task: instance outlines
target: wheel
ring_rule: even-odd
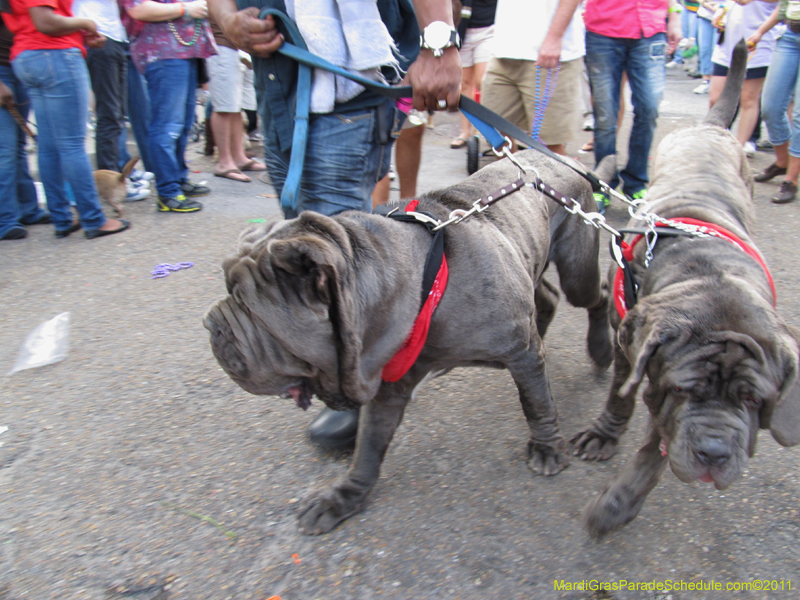
[[[480,146],[480,137],[476,135],[470,137],[467,142],[467,171],[469,175],[475,173],[479,168]]]

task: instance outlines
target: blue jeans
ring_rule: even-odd
[[[713,70],[712,56],[718,33],[718,30],[712,25],[711,21],[703,18],[698,18],[698,55],[699,71],[702,75],[707,76],[711,75]]]
[[[126,48],[127,64],[127,103],[126,110],[142,163],[146,171],[153,172],[153,163],[150,157],[148,149],[150,110],[150,101],[146,81],[136,68]],[[128,131],[123,127],[119,141],[120,147],[119,151],[120,165],[120,171],[131,157],[127,150]]]
[[[297,207],[295,212],[284,210],[285,218],[291,218],[304,211],[308,210],[332,216],[346,210],[372,211],[371,194],[377,182],[385,176],[389,168],[392,143],[399,131],[403,118],[393,102],[384,102],[379,106],[350,112],[312,115],[310,120],[308,142]],[[265,144],[264,152],[270,178],[280,197],[287,173],[290,159],[290,151],[283,152]],[[378,123],[384,123],[386,128],[385,135],[387,142],[382,144],[376,141]],[[378,118],[378,111],[382,111],[382,117]]]
[[[183,193],[180,185],[187,180],[188,169],[184,157],[189,132],[193,124],[195,115],[195,91],[197,80],[196,60],[190,59],[162,59],[148,64],[145,70],[145,77],[150,100],[150,112],[148,152],[152,170],[156,178],[156,185],[159,196],[167,198],[174,198]]]
[[[697,41],[698,33],[698,23],[699,19],[696,12],[690,11],[684,7],[681,14],[682,34],[683,38],[695,38]],[[675,61],[681,64],[683,63],[683,49],[678,49],[675,53]]]
[[[28,170],[27,155],[25,148],[25,136],[8,111],[4,109],[0,109],[0,147],[0,238],[4,237],[10,229],[28,223],[34,223],[43,217],[46,212],[39,207],[35,187]],[[0,78],[9,88],[13,94],[16,107],[21,116],[26,120],[29,110],[29,99],[24,87],[14,74],[10,67],[0,65]]]
[[[44,187],[48,206],[56,230],[66,230],[72,225],[73,219],[64,183],[70,184],[83,228],[88,231],[100,228],[106,221],[98,197],[92,168],[85,149],[86,126],[88,115],[89,79],[86,64],[79,49],[46,50],[28,50],[21,53],[12,63],[13,72],[27,88],[37,120],[38,130],[38,161],[40,177]]]
[[[778,39],[771,60],[764,85],[762,96],[762,117],[767,129],[770,142],[774,145],[780,145],[789,142],[789,154],[794,157],[800,157],[800,76],[800,35],[788,30]],[[791,124],[787,115],[788,106],[794,96],[794,104]]]
[[[665,66],[666,34],[660,33],[648,38],[635,39],[611,38],[587,31],[585,60],[592,90],[595,121],[594,139],[596,163],[600,162],[605,156],[616,153],[616,137],[622,72],[627,72],[631,88],[634,117],[629,143],[628,165],[609,182],[612,187],[616,187],[621,176],[624,193],[632,195],[644,189],[649,181],[647,172],[649,155],[666,78]]]

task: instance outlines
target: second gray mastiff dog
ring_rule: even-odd
[[[718,490],[728,488],[742,473],[755,450],[758,428],[769,428],[774,438],[785,447],[800,443],[800,388],[798,384],[798,331],[777,315],[771,277],[749,234],[753,213],[751,169],[740,145],[726,128],[734,117],[744,75],[747,54],[743,41],[736,49],[732,66],[722,97],[699,126],[672,133],[661,142],[653,167],[653,180],[647,194],[647,210],[663,218],[703,221],[716,235],[659,236],[649,268],[644,267],[646,241],[634,246],[633,269],[640,283],[638,302],[623,318],[612,309],[611,323],[617,331],[613,382],[604,411],[591,428],[575,437],[576,453],[587,459],[606,459],[612,456],[633,412],[637,390],[646,374],[649,381],[642,397],[651,415],[644,445],[585,511],[586,524],[592,534],[603,534],[634,519],[650,491],[655,487],[667,464],[682,482],[712,482]],[[743,245],[722,238],[724,230],[737,236]],[[641,221],[632,220],[630,226],[642,225]]]
[[[306,496],[298,515],[300,529],[307,534],[323,534],[360,510],[379,475],[380,465],[416,387],[426,378],[463,365],[507,368],[515,381],[530,434],[527,446],[530,468],[537,474],[554,475],[569,464],[569,449],[558,428],[556,407],[550,393],[542,338],[554,314],[560,292],[542,277],[549,262],[557,268],[561,288],[570,304],[589,309],[588,350],[595,363],[605,369],[613,360],[606,295],[598,263],[598,231],[530,187],[523,187],[486,210],[444,230],[444,254],[450,272],[447,287],[432,318],[426,343],[410,369],[397,382],[383,381],[381,371],[407,339],[420,309],[423,272],[432,237],[425,227],[373,214],[346,212],[333,217],[307,212],[289,221],[274,220],[242,233],[238,253],[223,263],[229,295],[211,307],[204,320],[217,361],[236,383],[252,394],[291,397],[304,409],[314,394],[333,409],[362,408],[353,464],[341,479]],[[444,221],[454,209],[469,209],[477,199],[518,179],[519,171],[507,159],[486,167],[460,184],[423,196],[417,209]],[[579,200],[586,213],[595,208],[590,186],[570,168],[531,150],[516,155],[530,173],[534,171],[563,194]]]

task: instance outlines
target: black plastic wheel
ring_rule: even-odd
[[[475,173],[479,168],[480,146],[480,137],[476,135],[470,137],[467,142],[467,171],[469,175]]]

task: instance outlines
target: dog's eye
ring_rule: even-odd
[[[683,388],[679,387],[674,387],[673,390],[674,392],[679,394],[683,392]]]
[[[763,402],[759,399],[755,398],[751,396],[746,396],[744,402],[745,400],[745,405],[749,408],[759,408],[762,403]]]

